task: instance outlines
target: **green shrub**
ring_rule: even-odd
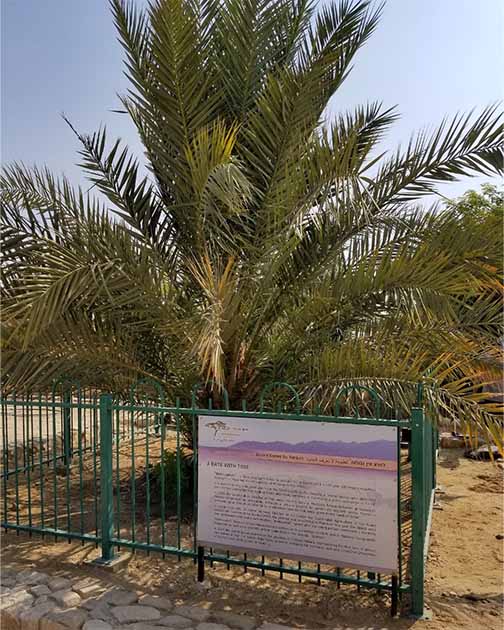
[[[151,500],[157,503],[161,503],[162,497],[162,479],[164,473],[164,487],[165,505],[171,509],[176,509],[177,503],[177,456],[175,451],[164,450],[161,461],[151,468],[150,477],[150,484]],[[193,469],[193,458],[192,454],[188,454],[180,453],[180,493],[182,506],[185,511],[192,506],[194,474]]]

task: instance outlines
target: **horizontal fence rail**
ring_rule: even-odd
[[[96,392],[81,390],[71,382],[47,395],[13,395],[1,401],[2,421],[2,448],[1,477],[3,500],[1,525],[4,529],[100,545],[102,562],[108,562],[121,548],[191,559],[201,567],[202,563],[278,575],[295,576],[297,580],[334,581],[340,587],[372,588],[391,592],[393,612],[400,594],[410,594],[413,614],[422,615],[424,568],[434,490],[437,432],[433,423],[427,420],[421,407],[413,408],[410,418],[383,418],[339,415],[339,402],[333,416],[300,412],[299,398],[294,397],[294,412],[286,412],[282,406],[276,406],[276,411],[267,411],[262,397],[259,411],[247,410],[245,402],[240,410],[229,410],[229,399],[225,396],[225,409],[197,407],[195,394],[191,407],[166,405],[161,394],[154,403],[143,395],[143,387],[133,387],[129,401]],[[397,428],[398,478],[397,488],[398,510],[399,571],[396,575],[385,575],[348,568],[226,550],[198,548],[196,533],[197,524],[198,480],[197,417],[227,416],[254,421],[265,417],[290,422],[305,421],[368,426],[388,426]],[[411,429],[411,459],[401,447],[401,433]],[[286,384],[273,384],[269,391]]]

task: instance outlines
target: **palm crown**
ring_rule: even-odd
[[[407,395],[408,384],[426,375],[435,386],[430,393],[450,414],[460,412],[496,437],[497,425],[478,400],[473,384],[475,374],[495,372],[500,364],[492,327],[499,319],[499,303],[488,298],[488,287],[499,291],[500,234],[462,228],[453,210],[417,206],[419,198],[434,192],[438,183],[473,173],[502,172],[503,129],[496,107],[447,120],[429,134],[422,131],[394,154],[380,154],[378,144],[398,114],[374,102],[328,120],[327,104],[347,76],[355,55],[377,27],[382,7],[369,2],[344,0],[317,9],[311,0],[152,0],[144,13],[123,0],[110,1],[123,49],[132,90],[121,100],[143,140],[148,176],[120,141],[109,143],[105,128],[91,135],[80,134],[82,166],[101,195],[86,194],[44,170],[13,163],[2,174],[4,277],[4,379],[6,386],[43,384],[65,370],[89,383],[119,386],[140,374],[161,381],[171,398],[183,394],[199,379],[227,389],[232,400],[256,397],[264,383],[281,377],[299,386],[310,401],[327,407],[336,390],[348,379],[381,384],[386,400],[394,407]]]

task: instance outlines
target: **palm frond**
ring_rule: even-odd
[[[398,150],[396,154],[381,166],[375,178],[367,180],[369,193],[377,207],[402,201],[408,201],[436,191],[436,185],[440,182],[457,181],[460,177],[477,173],[487,175],[502,174],[504,166],[504,125],[496,104],[485,108],[475,119],[471,114],[455,116],[450,122],[446,120],[430,134],[424,131],[412,138],[405,151]]]

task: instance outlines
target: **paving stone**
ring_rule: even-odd
[[[219,623],[208,622],[204,622],[197,625],[197,630],[230,630],[229,626]]]
[[[80,605],[82,600],[78,594],[71,590],[60,590],[52,593],[51,596],[62,608],[67,608],[76,607]]]
[[[43,584],[47,582],[49,578],[47,574],[42,573],[35,571],[31,569],[27,569],[22,571],[18,573],[16,578],[18,583],[21,583],[28,586],[32,585]]]
[[[50,613],[47,616],[48,619],[53,621],[65,628],[72,630],[79,630],[88,618],[87,612],[85,610],[74,608]]]
[[[130,606],[117,606],[112,609],[112,614],[115,618],[115,619],[121,623],[131,623],[143,621],[152,621],[160,619],[161,615],[160,611],[152,607],[139,605],[132,605]]]
[[[2,599],[8,595],[12,595],[15,593],[20,593],[23,591],[27,591],[28,589],[22,584],[15,584],[17,585],[10,587],[12,588],[5,589],[5,593],[2,595]]]
[[[25,591],[27,590],[25,586],[16,584],[12,587],[0,587],[2,588],[2,592],[0,596],[0,600],[5,598],[5,597],[17,592]]]
[[[49,596],[45,595],[44,595],[37,597],[33,605],[36,606],[43,604],[47,603],[45,602],[50,602]],[[51,604],[54,608],[54,602],[53,602]]]
[[[169,615],[164,617],[157,622],[157,624],[176,630],[181,630],[189,628],[193,625],[191,620],[188,619],[188,618],[177,615]]]
[[[136,603],[138,598],[135,592],[120,589],[116,589],[111,591],[106,592],[100,599],[104,602],[108,603],[115,606],[127,606]]]
[[[204,622],[208,620],[210,616],[210,611],[199,607],[193,606],[179,606],[173,611],[178,615],[184,616],[194,621],[199,622]]]
[[[217,622],[226,624],[234,629],[241,630],[254,630],[257,625],[257,620],[251,616],[241,615],[228,611],[212,611],[211,615],[213,620]]]
[[[261,626],[259,626],[258,630],[297,630],[291,626],[287,626],[280,624],[264,622]]]
[[[95,579],[87,577],[73,584],[72,588],[79,596],[83,598],[87,598],[92,596],[101,594],[105,590],[103,586],[98,582]]]
[[[36,597],[47,595],[51,593],[51,591],[46,584],[38,584],[40,585],[33,586],[29,589],[32,594]]]
[[[144,622],[135,623],[126,625],[122,625],[113,630],[126,630],[126,629],[131,630],[163,630],[159,625],[155,625],[147,624]]]
[[[19,615],[23,612],[30,608],[33,602],[33,596],[26,591],[19,591],[11,597],[7,597],[3,599],[0,605],[1,615],[1,624],[2,630],[16,630],[20,627],[19,620]]]
[[[15,584],[15,585],[9,588],[8,590],[11,594],[21,592],[29,592],[30,587],[23,585],[19,584]]]
[[[51,591],[58,591],[71,588],[72,584],[71,580],[67,578],[61,577],[57,577],[49,580],[47,584]]]
[[[0,581],[1,586],[4,587],[11,588],[15,586],[17,582],[15,577],[2,577]]]
[[[138,603],[141,605],[145,605],[154,607],[162,611],[169,611],[173,608],[173,604],[168,598],[161,596],[145,594],[138,598]]]
[[[112,611],[112,607],[108,604],[103,602],[90,610],[90,617],[93,619],[102,620],[108,622],[113,620]]]
[[[39,626],[39,630],[68,630],[68,628],[56,621],[46,616],[40,620]]]
[[[16,577],[16,572],[13,568],[7,567],[4,567],[0,568],[0,581],[3,581],[3,579],[14,578]]]
[[[2,598],[0,605],[0,610],[4,610],[13,606],[22,605],[26,607],[31,606],[35,598],[26,590],[18,590],[10,593]]]
[[[20,613],[19,618],[20,626],[22,630],[39,630],[40,620],[48,613],[54,609],[54,603],[47,601],[45,603],[37,604],[27,610]]]
[[[83,625],[82,630],[112,630],[112,626],[108,623],[104,621],[96,619],[92,619],[94,620],[89,620]]]
[[[57,611],[53,611],[53,613],[49,613],[40,620],[39,630],[69,630],[69,627],[62,622],[55,619],[52,615],[60,612],[59,608]]]

